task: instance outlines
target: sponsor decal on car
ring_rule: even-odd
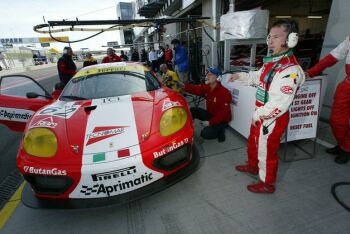
[[[88,138],[86,145],[89,145],[105,139],[110,137],[124,133],[126,128],[130,126],[105,126],[103,127],[95,127],[93,131],[89,134],[87,134],[87,140]]]
[[[294,90],[293,89],[293,88],[287,85],[283,86],[280,88],[280,89],[282,93],[288,94],[292,94]]]
[[[34,113],[33,111],[23,109],[9,108],[0,108],[0,120],[4,120],[22,122],[26,122],[31,118]]]
[[[171,152],[188,143],[188,138],[186,138],[178,142],[174,141],[171,144],[164,147],[163,148],[162,150],[155,152],[153,152],[153,155],[155,159]]]
[[[107,172],[93,174],[91,175],[92,179],[94,182],[98,181],[114,179],[125,176],[131,175],[136,173],[136,166],[130,166],[132,167],[128,167],[120,169]]]
[[[86,196],[88,196],[94,194],[99,195],[101,194],[109,196],[114,195],[114,194],[124,190],[128,191],[129,190],[133,190],[133,188],[139,185],[149,182],[153,180],[153,174],[151,173],[147,173],[147,172],[136,178],[126,181],[122,181],[118,180],[117,183],[115,183],[111,185],[106,185],[102,183],[95,184],[91,186],[82,185],[80,192]]]
[[[120,149],[122,150],[118,150],[117,153],[118,158],[125,157],[129,157],[130,155],[130,150],[128,149]]]
[[[57,125],[58,124],[54,122],[52,117],[46,117],[48,118],[44,118],[38,121],[29,127],[31,128],[40,127],[51,128],[55,128]]]
[[[63,176],[67,175],[67,171],[65,170],[61,170],[56,168],[48,169],[37,168],[30,166],[24,166],[23,169],[25,173],[41,175],[52,176]]]
[[[69,119],[80,107],[82,105],[78,105],[74,104],[70,106],[51,106],[44,109],[39,112],[38,115],[46,115]]]
[[[171,108],[175,107],[182,106],[180,102],[176,101],[165,100],[163,103],[162,111],[164,112],[165,111]]]
[[[93,163],[98,162],[105,161],[105,153],[101,153],[93,155]]]
[[[102,104],[108,104],[117,102],[119,99],[118,97],[109,97],[105,98],[102,98],[101,101]]]

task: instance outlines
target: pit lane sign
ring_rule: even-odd
[[[317,80],[307,80],[299,89],[296,94],[291,107],[290,108],[290,119],[287,131],[287,141],[293,141],[303,139],[307,139],[316,137],[318,114],[319,116],[319,108],[321,89],[321,79]]]

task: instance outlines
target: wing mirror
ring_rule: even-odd
[[[40,96],[40,97],[44,97],[48,99],[53,99],[52,96],[46,95],[41,95],[34,92],[28,92],[27,94],[26,92],[26,97],[31,99],[32,98],[36,98]]]

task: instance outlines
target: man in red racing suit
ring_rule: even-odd
[[[275,183],[277,175],[278,165],[278,157],[277,153],[280,143],[280,139],[288,124],[289,120],[289,109],[298,88],[304,81],[304,73],[299,65],[297,60],[293,54],[292,50],[288,48],[286,40],[288,33],[288,29],[285,25],[284,21],[277,21],[272,27],[268,39],[268,45],[270,50],[272,50],[272,56],[264,58],[264,64],[260,70],[247,73],[237,73],[232,75],[229,81],[239,80],[247,85],[253,85],[257,86],[256,99],[256,108],[252,120],[252,124],[250,128],[250,134],[248,138],[248,163],[244,165],[240,165],[236,166],[236,170],[243,172],[247,172],[255,175],[259,174],[260,180],[256,183],[246,186],[249,191],[257,193],[273,193],[275,190]]]
[[[327,152],[332,154],[336,154],[335,162],[339,164],[347,163],[350,158],[350,128],[349,126],[350,112],[350,45],[350,36],[349,36],[325,57],[322,59],[314,66],[307,71],[306,76],[313,77],[319,74],[328,67],[332,66],[340,60],[346,59],[345,72],[346,70],[346,78],[341,82],[339,84],[336,89],[333,102],[330,119],[330,123],[332,131],[337,141],[338,145],[333,148],[326,150]]]
[[[221,74],[220,69],[210,67],[207,74],[206,79],[206,84],[200,85],[191,85],[187,83],[184,86],[184,91],[200,96],[205,97],[206,101],[206,105],[207,109],[205,110],[199,107],[191,107],[190,111],[193,119],[199,119],[204,127],[201,132],[201,136],[205,139],[213,139],[217,138],[219,142],[225,141],[225,129],[232,118],[230,105],[232,101],[232,95],[217,79]]]

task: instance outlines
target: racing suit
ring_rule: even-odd
[[[69,82],[69,81],[76,73],[76,66],[72,58],[72,56],[65,54],[58,60],[57,65],[57,67],[60,81],[65,85]]]
[[[307,71],[311,77],[315,76],[319,74],[325,69],[333,65],[339,61],[346,58],[345,63],[346,63],[345,67],[346,75],[345,79],[341,82],[339,84],[336,89],[330,118],[330,124],[334,135],[341,149],[346,152],[350,153],[350,130],[349,126],[350,112],[350,52],[349,54],[350,46],[350,36],[349,36],[325,57],[321,60],[313,67],[308,70]]]
[[[256,108],[253,117],[253,121],[257,126],[251,125],[248,140],[248,166],[256,170],[259,169],[259,174],[260,180],[267,184],[275,184],[278,167],[278,157],[277,153],[282,135],[289,122],[289,107],[299,86],[304,82],[305,77],[304,73],[298,63],[291,50],[281,54],[264,58],[264,64],[260,70],[247,73],[238,73],[240,81],[247,85],[252,85],[257,86],[256,99]]]
[[[104,57],[101,63],[107,63],[120,62],[122,61],[120,57],[118,55],[114,54],[112,55],[108,56],[110,55],[108,55]]]
[[[191,113],[192,117],[199,119],[203,121],[209,121],[209,126],[205,127],[201,132],[201,137],[208,139],[214,139],[220,137],[220,135],[224,134],[224,130],[232,118],[230,105],[232,101],[232,96],[230,92],[223,86],[218,82],[217,86],[212,90],[208,84],[200,85],[191,85],[186,83],[184,89],[186,92],[201,96],[206,98],[206,104],[207,110],[197,107],[191,107]]]

